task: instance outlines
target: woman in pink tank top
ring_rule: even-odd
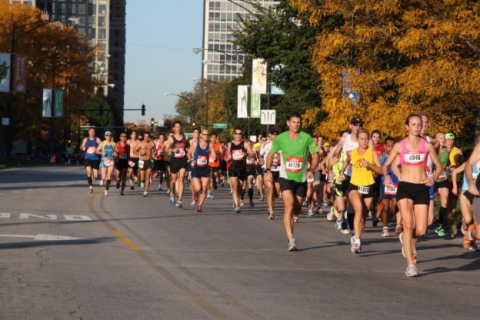
[[[434,184],[443,169],[437,154],[433,146],[419,135],[422,127],[422,120],[420,116],[416,114],[411,114],[406,121],[406,128],[408,132],[408,137],[395,144],[389,156],[382,167],[383,173],[385,177],[384,182],[385,186],[391,186],[391,179],[388,173],[387,168],[394,160],[398,155],[401,166],[401,173],[397,191],[397,205],[403,221],[403,232],[398,236],[402,245],[402,253],[406,259],[407,263],[407,268],[405,274],[410,277],[417,275],[416,262],[416,239],[426,233],[428,218],[429,194],[429,187]],[[430,156],[435,166],[435,170],[432,177],[427,176],[426,171],[427,159]]]

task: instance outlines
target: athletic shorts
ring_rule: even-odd
[[[229,171],[228,173],[229,177],[238,177],[239,180],[244,181],[245,181],[247,176],[245,167],[242,168],[244,169],[237,168],[233,166],[231,166]]]
[[[439,191],[438,190],[438,189],[445,188],[449,188],[449,182],[448,180],[445,180],[441,181],[438,182],[438,181],[435,182],[434,187],[435,192]]]
[[[246,174],[247,178],[249,176],[256,176],[256,171],[254,168],[250,170],[246,170]]]
[[[172,158],[170,162],[170,169],[172,174],[174,174],[178,173],[181,169],[185,169],[186,171],[188,168],[187,158],[177,159]]]
[[[467,190],[464,190],[462,189],[460,194],[467,198],[470,204],[473,204],[473,202],[476,197]]]
[[[218,167],[210,167],[211,171],[212,172],[216,172],[214,173],[219,172],[220,172],[220,166],[216,166]]]
[[[294,195],[300,197],[304,198],[306,197],[307,189],[307,182],[298,182],[291,180],[286,179],[284,178],[280,178],[279,181],[280,185],[280,189],[282,192],[285,191],[292,191]]]
[[[343,197],[347,196],[349,184],[350,184],[350,176],[345,176],[345,180],[344,180],[340,183],[334,182],[335,188],[335,192],[336,196]]]
[[[92,160],[84,159],[84,164],[85,168],[90,167],[93,169],[97,170],[99,169],[100,161],[101,160]]]
[[[163,160],[155,160],[154,167],[154,171],[164,171],[166,170],[165,161]]]
[[[261,165],[255,165],[255,175],[263,175],[264,173],[263,169]]]
[[[124,161],[126,160],[122,161],[117,161],[115,164],[115,168],[120,171],[124,169],[128,169],[129,168],[128,161]]]
[[[196,166],[192,168],[191,174],[191,178],[210,178],[210,167],[208,166]]]
[[[429,205],[430,199],[429,194],[430,188],[424,184],[418,184],[400,181],[398,185],[397,194],[396,196],[397,202],[403,199],[409,199],[413,200],[414,205]]]
[[[358,191],[360,195],[363,199],[369,198],[373,198],[375,195],[375,183],[371,185],[367,186],[357,186],[350,183],[349,182],[348,192],[353,191]]]
[[[143,165],[141,168],[139,163],[139,169],[142,170],[146,170],[153,169],[153,163],[149,160],[145,160],[143,161]]]
[[[130,158],[128,159],[129,167],[132,168],[135,172],[138,168],[138,162],[139,158]],[[132,164],[133,162],[133,166]]]
[[[271,171],[274,183],[279,183],[280,176],[279,171]]]

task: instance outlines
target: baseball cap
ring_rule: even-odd
[[[269,131],[270,134],[279,134],[279,129],[277,128],[271,128]]]
[[[360,117],[356,116],[351,120],[350,124],[353,125],[355,125],[360,124],[358,125],[363,125],[363,122]]]
[[[112,133],[110,131],[106,131],[105,134],[105,136],[112,135]]]
[[[445,134],[445,139],[455,139],[455,135],[452,133],[449,133]]]
[[[327,142],[326,142],[322,145],[325,147],[330,147],[330,144]]]

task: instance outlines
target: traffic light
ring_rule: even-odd
[[[154,117],[153,119],[152,117],[150,122],[152,130],[153,130],[155,123]]]
[[[191,124],[193,129],[194,128],[196,127],[196,121],[195,120],[193,121],[192,122]]]
[[[145,114],[146,108],[144,104],[142,104],[141,109],[141,115],[144,116],[145,116]]]

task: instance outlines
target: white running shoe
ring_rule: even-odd
[[[355,239],[353,236],[351,239],[352,244],[351,245],[351,252],[354,253],[361,253],[361,243],[360,239]]]
[[[105,196],[108,196],[109,195],[108,190],[105,190],[104,193]]]
[[[103,179],[99,180],[99,185],[102,186],[103,186],[104,181],[102,180]]]
[[[389,236],[389,231],[388,227],[383,227],[382,232],[382,237],[389,237],[390,235]]]
[[[158,191],[162,191],[162,186],[160,184],[158,187]]]
[[[295,242],[295,239],[293,238],[289,240],[288,243],[288,249],[286,250],[291,251],[296,251],[297,249]]]
[[[312,217],[314,214],[312,209],[309,209],[308,212],[308,217]]]
[[[409,265],[406,269],[405,275],[408,277],[416,277],[418,275],[416,266],[414,265]]]
[[[298,222],[298,216],[294,216],[293,218],[293,222],[296,223]]]
[[[196,201],[192,200],[191,204],[192,206],[196,205]]]
[[[91,186],[89,186],[89,193],[93,193],[93,187]]]
[[[327,220],[332,222],[336,220],[335,208],[332,205],[332,207],[327,215]]]
[[[335,223],[335,225],[337,229],[338,230],[342,230],[342,220],[339,221],[338,219]]]

